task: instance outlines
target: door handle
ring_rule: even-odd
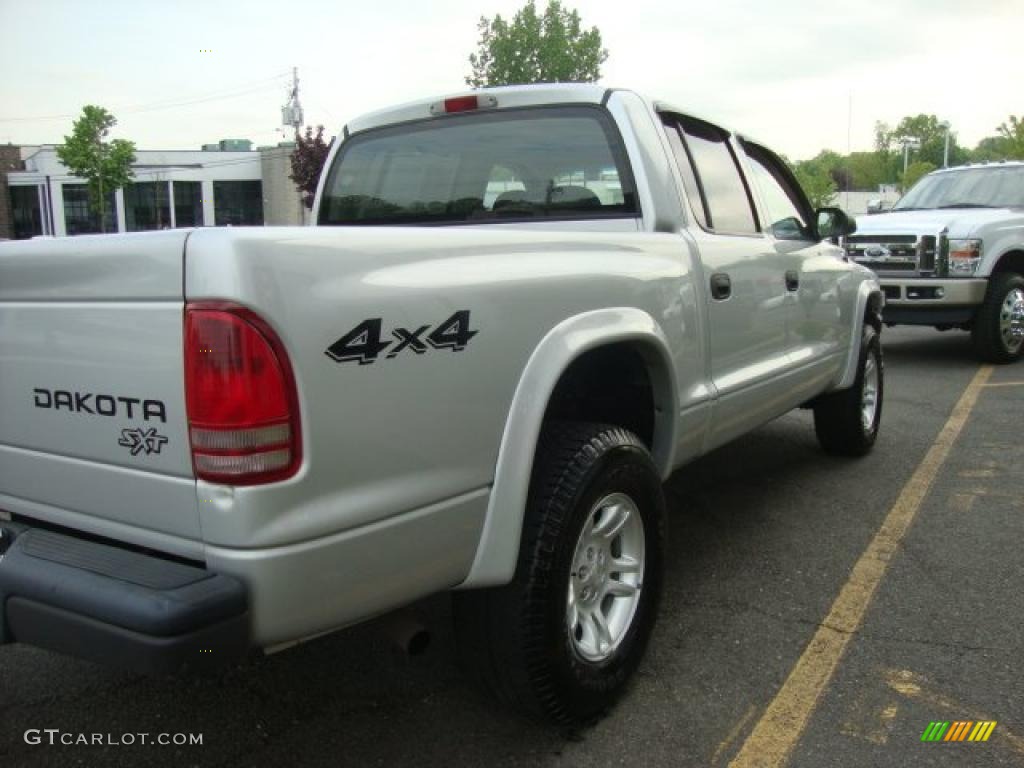
[[[731,295],[731,279],[729,275],[724,273],[716,273],[711,276],[710,281],[711,297],[716,300],[723,300],[728,299]]]
[[[798,272],[794,270],[788,270],[785,274],[786,291],[794,292],[798,290],[800,281]]]

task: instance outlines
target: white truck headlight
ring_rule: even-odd
[[[982,253],[982,239],[949,239],[949,275],[954,276],[973,275],[981,261]]]

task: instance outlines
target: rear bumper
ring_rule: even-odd
[[[940,324],[962,324],[971,321],[978,305],[983,302],[987,286],[987,279],[910,278],[886,277],[883,273],[878,279],[886,298],[882,319],[887,323],[931,325]]]
[[[238,579],[181,563],[47,530],[11,523],[0,524],[0,643],[20,642],[116,666],[157,673],[216,667],[237,662],[251,646],[246,589]]]

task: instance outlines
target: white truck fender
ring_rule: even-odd
[[[561,376],[576,359],[589,350],[615,343],[636,342],[648,366],[656,409],[652,454],[661,477],[667,477],[672,470],[678,400],[675,372],[669,345],[663,331],[650,315],[636,308],[620,307],[595,310],[565,319],[546,334],[528,360],[514,394],[500,445],[495,475],[480,541],[470,573],[459,589],[501,585],[509,582],[514,575],[535,450],[549,400]]]
[[[854,314],[850,321],[851,335],[846,363],[840,378],[832,389],[839,390],[852,387],[856,379],[862,336],[862,323],[854,320],[864,318],[868,309],[869,301],[873,300],[878,302],[875,308],[880,317],[884,301],[884,297],[877,279],[865,279],[860,283],[854,305]]]

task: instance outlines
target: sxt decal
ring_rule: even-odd
[[[122,430],[118,445],[129,448],[133,457],[144,451],[146,455],[154,453],[160,454],[162,446],[168,443],[168,438],[158,433],[155,428],[146,429],[138,428],[126,428]]]
[[[479,331],[470,330],[470,310],[459,310],[438,325],[428,335],[431,325],[422,325],[413,330],[405,328],[396,328],[391,331],[394,341],[382,341],[382,318],[371,318],[363,321],[334,342],[325,352],[329,357],[339,363],[355,361],[360,365],[373,364],[383,351],[391,347],[385,358],[391,359],[408,350],[417,355],[422,355],[430,349],[449,349],[454,352],[464,350],[470,341]]]

